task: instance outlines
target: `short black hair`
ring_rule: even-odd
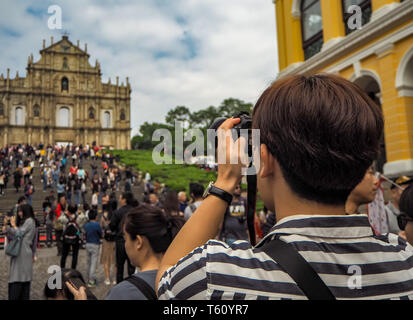
[[[130,192],[126,192],[122,193],[122,198],[126,200],[127,205],[132,206],[134,206],[135,202],[134,195]]]
[[[195,198],[199,198],[203,196],[204,190],[204,186],[198,183],[190,183],[189,187],[191,195],[192,193]]]
[[[88,214],[89,220],[95,220],[97,216],[97,211],[93,209],[91,210],[90,210]]]
[[[357,85],[339,76],[331,74],[320,74],[316,75],[292,75],[276,81],[260,96],[253,110],[253,129],[259,129],[261,144],[265,144],[270,153],[279,163],[283,177],[293,193],[304,199],[330,205],[344,205],[351,192],[362,180],[368,168],[377,158],[384,125],[383,116],[379,106]]]

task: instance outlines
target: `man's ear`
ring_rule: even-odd
[[[273,174],[274,172],[274,162],[275,160],[265,144],[261,144],[260,149],[260,166],[261,166],[259,174],[261,178],[265,178]]]

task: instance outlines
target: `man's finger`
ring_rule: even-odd
[[[239,118],[230,118],[223,122],[219,128],[220,129],[228,130],[233,128],[236,124],[237,124],[242,120]]]

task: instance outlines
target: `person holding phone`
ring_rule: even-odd
[[[35,259],[35,253],[34,242],[36,234],[36,224],[34,218],[34,213],[32,208],[29,204],[24,204],[17,209],[17,217],[10,217],[10,226],[6,226],[5,230],[10,241],[15,241],[17,235],[21,235],[21,245],[19,253],[17,257],[11,257],[10,262],[10,271],[8,285],[9,289],[8,294],[8,300],[30,300],[30,287],[32,279],[33,267],[33,263]]]
[[[49,285],[49,281],[51,277],[55,277],[57,275],[52,275],[48,280],[45,285],[44,290],[44,297],[48,300],[97,300],[96,296],[87,288],[83,277],[81,273],[74,269],[70,269],[62,268],[60,272],[61,279],[58,279],[62,285],[59,287],[55,285],[51,288]],[[57,280],[53,279],[54,283]]]

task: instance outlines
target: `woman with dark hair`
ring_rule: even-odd
[[[84,278],[80,272],[73,269],[69,269],[63,268],[60,269],[61,279],[56,279],[57,280],[61,281],[60,289],[55,280],[56,273],[50,276],[44,288],[44,295],[47,300],[76,300],[73,294],[68,287],[67,282],[71,283],[69,282],[80,284],[85,284]],[[85,290],[86,300],[97,300],[95,296],[89,291]]]
[[[180,211],[179,201],[177,193],[173,190],[168,190],[165,195],[165,197],[162,203],[162,207],[163,207],[165,213],[169,214],[172,216],[179,216],[183,217],[184,216],[183,212]]]
[[[121,282],[110,290],[105,300],[148,300],[156,298],[155,287],[155,278],[163,255],[178,232],[185,222],[182,217],[165,214],[160,208],[149,205],[143,204],[128,212],[124,218],[122,228],[125,240],[125,248],[132,265],[139,268],[140,272],[135,274]],[[84,300],[85,296],[83,291],[71,289],[77,299]]]
[[[410,244],[413,245],[413,185],[409,185],[403,192],[400,197],[399,206],[401,214],[397,217],[398,221],[399,227],[402,231],[398,234],[401,236]]]
[[[10,223],[12,225],[5,228],[9,239],[15,241],[17,237],[21,237],[21,245],[18,256],[11,257],[10,264],[10,272],[8,284],[9,288],[9,300],[30,300],[30,287],[32,279],[34,255],[35,254],[36,226],[33,209],[30,205],[26,204],[19,206],[16,217],[12,217]]]

